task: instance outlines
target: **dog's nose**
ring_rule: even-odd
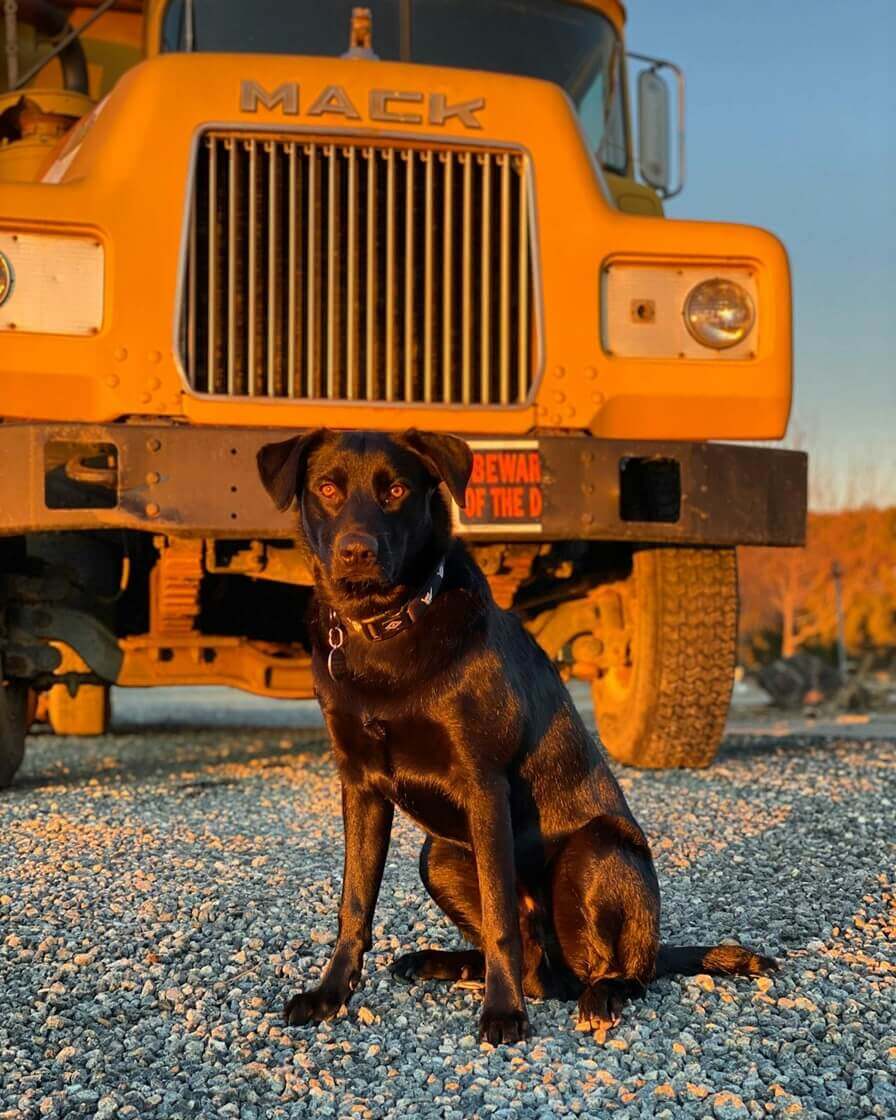
[[[338,552],[341,560],[346,566],[366,564],[376,560],[378,553],[378,543],[375,537],[369,534],[357,532],[350,532],[343,535],[338,542]]]

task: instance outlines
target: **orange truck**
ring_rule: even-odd
[[[683,77],[672,64],[624,51],[624,6],[615,0],[378,0],[368,11],[337,0],[3,0],[0,154],[0,782],[12,781],[39,694],[57,732],[91,734],[107,727],[109,686],[227,684],[272,698],[312,695],[303,619],[310,579],[291,514],[276,514],[256,477],[256,449],[288,432],[312,427],[440,430],[464,434],[475,451],[474,479],[455,520],[502,604],[517,611],[566,677],[591,682],[600,737],[616,759],[646,767],[707,765],[722,735],[734,672],[738,545],[799,545],[805,531],[806,457],[756,443],[782,437],[791,405],[790,287],[786,251],[770,233],[749,226],[664,219],[663,200],[680,189],[683,168]]]

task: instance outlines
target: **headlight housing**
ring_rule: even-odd
[[[104,248],[95,235],[61,235],[0,230],[0,334],[6,332],[75,335],[94,335],[102,328],[104,314]],[[4,294],[3,281],[3,261],[9,274]]]
[[[612,258],[603,264],[601,272],[601,339],[604,350],[613,357],[655,360],[679,360],[718,363],[756,360],[763,315],[756,267],[751,262],[725,261],[694,262],[665,258],[660,260]]]
[[[744,341],[754,326],[756,316],[753,302],[748,292],[739,284],[733,281],[715,277],[697,284],[687,295],[683,309],[685,325],[693,338],[704,346],[719,350],[727,349]]]

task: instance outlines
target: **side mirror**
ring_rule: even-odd
[[[628,58],[649,64],[637,74],[638,168],[641,179],[660,193],[663,198],[670,198],[680,193],[684,184],[684,122],[685,100],[684,74],[672,63],[630,52]],[[671,92],[664,73],[668,69],[675,77],[678,93],[677,151],[673,152],[673,140],[670,123],[671,113]],[[673,181],[673,163],[677,164]]]
[[[646,183],[667,196],[671,186],[671,158],[669,124],[669,92],[666,83],[658,73],[650,68],[639,73],[637,84],[638,148],[638,162],[641,175]]]

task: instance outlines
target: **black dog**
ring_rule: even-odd
[[[473,458],[464,440],[412,430],[394,438],[380,433],[316,431],[262,448],[257,458],[262,482],[281,511],[298,496],[302,534],[309,550],[316,590],[310,622],[315,686],[328,726],[342,782],[345,858],[338,940],[319,987],[289,999],[285,1014],[291,1025],[332,1018],[348,1000],[360,978],[397,804],[426,831],[419,867],[426,889],[476,949],[413,952],[397,960],[393,970],[403,978],[485,978],[480,1037],[493,1043],[518,1041],[530,1032],[524,995],[578,998],[580,1020],[601,1030],[617,1022],[622,1004],[660,974],[705,972],[755,974],[775,967],[774,962],[739,946],[669,947],[659,943],[659,893],[649,846],[592,736],[587,732],[556,670],[515,616],[496,607],[485,578],[460,541],[452,539],[449,514],[440,483],[462,504]]]

